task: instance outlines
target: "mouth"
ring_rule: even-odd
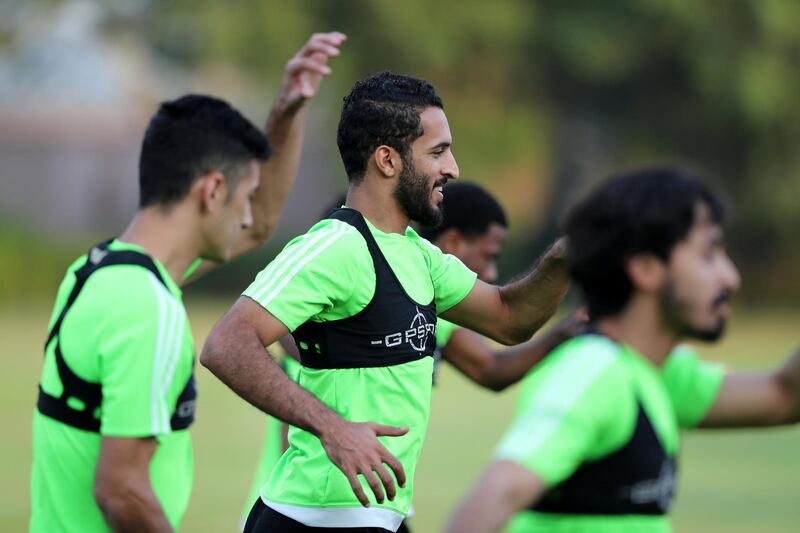
[[[719,312],[724,315],[728,315],[730,311],[730,306],[731,292],[725,291],[719,295],[715,298],[712,305],[713,309]]]
[[[437,202],[441,202],[444,198],[443,193],[443,187],[448,182],[447,178],[442,178],[444,179],[437,180],[434,184],[432,193],[433,197]]]

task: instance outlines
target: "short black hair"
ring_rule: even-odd
[[[493,222],[505,228],[509,227],[506,215],[501,205],[489,192],[478,184],[460,181],[448,185],[443,190],[444,198],[441,204],[443,219],[441,224],[435,227],[422,227],[419,232],[421,236],[432,242],[447,230],[453,227],[466,237],[473,237],[483,235],[488,231]]]
[[[347,176],[350,182],[357,182],[363,179],[368,160],[378,146],[386,145],[395,149],[405,161],[411,143],[423,134],[419,114],[425,109],[431,107],[443,108],[442,100],[429,82],[409,76],[396,74],[389,71],[382,71],[357,82],[344,99],[337,135],[337,142]]]
[[[676,166],[651,166],[613,175],[567,213],[565,229],[569,244],[569,265],[572,278],[581,288],[590,316],[594,319],[616,314],[623,310],[632,295],[633,287],[625,269],[625,262],[634,255],[649,252],[668,262],[674,246],[685,238],[695,222],[697,204],[704,204],[709,207],[713,223],[723,224],[726,214],[726,206],[723,199],[701,182],[694,171]]]
[[[210,96],[189,94],[172,101],[162,103],[150,122],[145,133],[139,160],[140,208],[156,205],[168,206],[184,198],[197,178],[213,170],[220,170],[228,181],[229,186],[235,183],[242,174],[247,164],[254,160],[267,160],[272,154],[265,135],[227,102]]]

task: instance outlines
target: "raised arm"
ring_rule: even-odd
[[[562,238],[555,242],[539,259],[531,271],[519,279],[501,287],[490,285],[478,280],[473,288],[461,302],[445,312],[442,317],[493,339],[503,344],[511,345],[526,341],[552,316],[563,299],[569,286],[569,280],[566,257],[566,241]]]
[[[402,464],[378,441],[377,436],[401,436],[407,432],[407,428],[399,428],[370,423],[353,423],[343,419],[315,397],[290,379],[273,360],[264,348],[288,333],[287,328],[276,318],[250,298],[241,297],[214,327],[207,340],[200,357],[200,362],[242,398],[261,410],[292,425],[310,432],[319,438],[332,462],[338,466],[347,477],[355,494],[364,506],[370,505],[358,480],[358,474],[364,475],[380,504],[384,499],[384,487],[390,501],[395,497],[394,479],[382,464],[389,465],[401,487],[406,483]]]
[[[242,235],[234,250],[231,259],[240,256],[265,243],[275,230],[298,172],[303,139],[307,104],[316,94],[323,76],[330,74],[331,70],[327,63],[330,58],[340,55],[339,49],[346,39],[344,34],[338,32],[314,34],[297,53],[286,64],[281,88],[266,122],[265,133],[272,151],[270,158],[261,165],[259,185],[251,202],[253,223]],[[189,283],[216,268],[219,264],[204,260],[183,283]]]
[[[446,530],[449,533],[485,533],[501,531],[513,514],[526,508],[533,504],[544,494],[546,487],[543,481],[533,472],[511,461],[500,460],[490,464],[472,491],[457,507]]]
[[[732,372],[725,376],[718,395],[700,426],[709,428],[775,426],[800,422],[800,348],[787,360],[781,368],[771,372]]]
[[[465,328],[456,329],[442,351],[443,357],[466,376],[480,386],[496,391],[500,391],[522,379],[529,370],[544,359],[546,355],[562,342],[575,335],[584,324],[583,314],[576,314],[565,319],[542,335],[516,346],[499,350],[494,349],[478,334]]]
[[[238,254],[244,253],[264,243],[275,230],[298,171],[304,131],[307,102],[315,96],[323,76],[330,74],[331,70],[327,63],[330,58],[340,55],[339,48],[347,38],[344,34],[338,32],[314,34],[286,65],[281,90],[273,106],[266,124],[265,132],[273,152],[271,157],[262,165],[260,185],[252,202],[254,222],[237,249]]]

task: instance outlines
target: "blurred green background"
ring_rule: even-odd
[[[0,1],[0,330],[7,367],[0,381],[4,433],[0,517],[3,530],[23,530],[27,519],[30,424],[46,323],[57,284],[70,261],[96,241],[120,232],[136,208],[138,148],[146,122],[159,102],[193,90],[226,97],[256,122],[263,122],[279,85],[282,66],[313,31],[341,30],[350,37],[311,108],[303,165],[279,230],[266,247],[190,286],[186,299],[199,345],[214,321],[292,234],[303,231],[346,183],[335,145],[335,130],[342,97],[357,79],[384,68],[424,77],[434,83],[444,98],[462,178],[485,184],[508,207],[511,223],[510,241],[500,267],[506,279],[526,266],[555,235],[564,209],[595,182],[613,169],[653,161],[684,161],[700,168],[736,205],[727,240],[745,281],[729,339],[708,354],[737,366],[769,367],[778,363],[796,344],[800,291],[800,114],[800,4],[795,0],[508,0],[500,2],[350,0],[242,1],[70,0]],[[687,436],[675,523],[677,531],[800,531],[799,431],[790,429]],[[481,392],[453,373],[445,373],[436,395],[429,438],[418,473],[416,531],[436,531],[479,470],[511,414],[514,392],[497,395]],[[197,460],[196,487],[184,531],[234,531],[263,430],[259,417],[201,369],[200,415],[195,429]]]

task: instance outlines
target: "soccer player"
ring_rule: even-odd
[[[781,369],[760,373],[725,373],[720,366],[700,361],[692,349],[679,344],[688,338],[711,342],[721,337],[729,311],[729,299],[739,286],[739,275],[723,246],[724,209],[720,199],[688,170],[670,167],[651,167],[617,175],[600,186],[569,213],[566,222],[572,278],[581,289],[591,318],[590,332],[563,343],[524,379],[515,418],[496,450],[495,459],[456,512],[448,531],[462,533],[499,531],[516,512],[510,531],[670,532],[667,515],[675,484],[680,430],[698,427],[772,426],[800,421],[800,353],[793,355]]]
[[[194,417],[194,346],[179,288],[198,258],[221,262],[243,253],[264,242],[274,228],[297,171],[307,101],[315,95],[322,76],[329,74],[328,58],[337,55],[345,37],[338,33],[314,35],[286,65],[283,84],[266,126],[266,136],[227,103],[209,96],[190,95],[162,104],[146,130],[140,156],[140,204],[137,214],[119,238],[97,245],[71,265],[59,289],[47,339],[38,403],[33,422],[32,513],[30,528],[33,532],[170,531],[178,528],[188,502],[192,480],[192,449],[188,428]]]
[[[430,225],[439,221],[443,186],[458,175],[449,128],[439,97],[429,82],[384,71],[357,82],[344,101],[337,139],[349,182],[346,206],[291,241],[212,330],[201,355],[201,362],[247,401],[290,424],[288,451],[283,454],[251,512],[245,531],[304,531],[315,528],[344,528],[348,531],[395,531],[408,512],[413,490],[413,476],[427,425],[431,390],[435,323],[437,314],[507,344],[525,341],[554,313],[568,285],[562,246],[552,247],[536,269],[516,282],[499,288],[479,281],[461,262],[420,238],[408,225],[411,220]],[[302,362],[297,386],[265,353],[264,347],[292,331]]]
[[[484,188],[474,183],[460,181],[447,186],[441,205],[443,222],[435,227],[425,227],[418,233],[445,253],[455,255],[484,282],[493,283],[497,278],[497,260],[502,252],[508,224],[504,210],[495,197]],[[499,391],[516,382],[559,343],[571,336],[580,321],[572,318],[563,321],[545,334],[520,345],[495,351],[480,335],[442,319],[437,319],[434,376],[441,361],[445,359],[477,384],[489,389]],[[267,417],[264,443],[249,495],[246,514],[259,495],[261,487],[267,480],[279,458],[288,445],[285,436],[288,428],[272,417]],[[288,375],[296,381],[299,371],[299,356],[290,336],[280,339],[281,350],[286,353],[280,361]],[[343,194],[324,214],[344,204],[346,199]]]

